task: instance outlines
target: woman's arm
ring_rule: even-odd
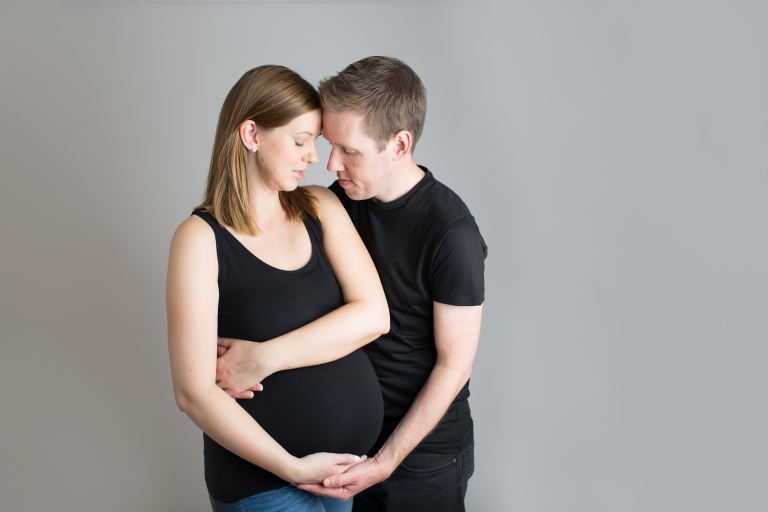
[[[290,482],[302,481],[302,474],[311,474],[313,479],[322,479],[330,473],[341,473],[354,462],[354,455],[318,454],[299,459],[290,455],[242,408],[224,391],[216,385],[216,349],[218,294],[217,274],[218,267],[214,234],[209,226],[201,219],[193,215],[178,228],[171,244],[166,292],[167,304],[169,350],[175,397],[178,407],[190,417],[194,423],[219,444],[234,453]]]
[[[313,186],[308,188],[319,200],[319,216],[322,227],[324,249],[342,290],[345,305],[302,327],[274,339],[261,343],[224,339],[219,341],[221,356],[218,361],[217,377],[228,393],[238,398],[252,398],[252,390],[259,390],[261,380],[278,371],[322,364],[340,359],[389,331],[389,312],[385,296],[373,262],[348,215],[336,196],[325,187]]]

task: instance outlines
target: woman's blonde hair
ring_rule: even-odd
[[[294,72],[284,66],[264,65],[253,69],[245,73],[229,92],[222,107],[218,122],[203,203],[197,207],[208,211],[220,224],[230,226],[238,232],[256,235],[257,229],[251,212],[246,175],[246,149],[240,140],[239,128],[242,123],[249,120],[254,121],[259,128],[268,131],[285,125],[300,115],[320,108],[319,96],[313,86]],[[304,188],[298,187],[294,191],[279,191],[280,203],[291,220],[302,220],[308,216],[317,218],[317,207],[315,198]]]

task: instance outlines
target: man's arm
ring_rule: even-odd
[[[382,447],[376,456],[351,468],[344,473],[326,478],[322,485],[312,484],[298,484],[299,488],[321,495],[346,500],[365,489],[388,478],[403,460],[434,428],[445,414],[448,408],[470,377],[480,334],[482,306],[455,306],[434,302],[434,332],[437,351],[437,361],[427,380],[406,414]]]

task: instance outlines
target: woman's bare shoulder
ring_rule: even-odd
[[[318,213],[322,222],[324,212],[337,212],[338,210],[343,208],[340,202],[334,193],[327,188],[319,185],[310,185],[310,186],[303,187],[318,200]]]
[[[171,243],[172,249],[182,250],[186,252],[186,250],[202,250],[215,248],[215,236],[213,231],[206,221],[196,215],[192,215],[181,223],[175,232]]]
[[[335,195],[331,190],[326,187],[319,185],[310,185],[302,187],[315,197],[321,201],[326,200],[330,200],[335,199],[337,202],[338,200]]]

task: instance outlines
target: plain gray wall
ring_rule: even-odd
[[[206,511],[201,433],[174,405],[166,345],[164,286],[168,246],[173,231],[201,198],[218,111],[228,90],[246,69],[265,63],[285,64],[314,82],[367,55],[399,56],[419,73],[429,90],[429,114],[415,158],[466,199],[489,246],[485,316],[470,398],[476,425],[477,467],[467,495],[469,511],[679,511],[766,510],[768,290],[768,4],[761,1],[705,1],[349,2],[39,1],[0,1],[0,401],[0,509],[18,511]],[[321,163],[308,172],[307,182],[328,184],[333,177],[324,170],[328,147],[321,141]]]

